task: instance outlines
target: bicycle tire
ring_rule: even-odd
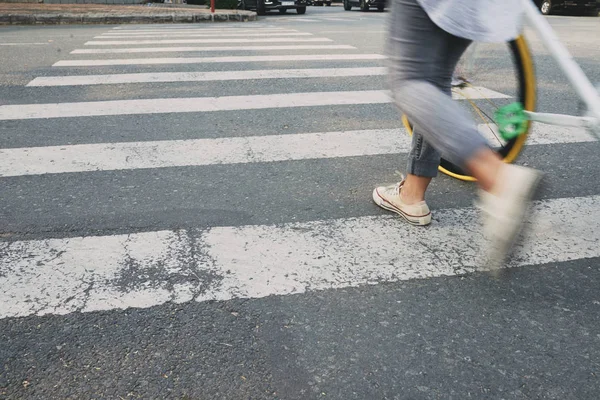
[[[525,110],[534,111],[536,104],[536,81],[534,67],[530,51],[524,36],[519,36],[518,38],[507,43],[511,53],[516,74],[516,80],[518,83],[518,100],[523,106]],[[527,139],[531,125],[528,120],[526,127],[525,133],[514,139],[508,141],[497,151],[505,163],[511,163],[516,160],[523,148]],[[464,181],[475,181],[476,179],[464,171],[458,166],[442,158],[439,168],[439,171],[454,178]],[[403,124],[411,137],[413,133],[412,124],[404,114],[402,117]]]

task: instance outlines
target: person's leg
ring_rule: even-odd
[[[453,69],[461,55],[468,46],[469,41],[456,38],[443,31],[432,22],[416,0],[394,0],[391,13],[387,46],[388,61],[390,83],[395,101],[401,111],[405,111],[405,104],[418,101],[426,103],[429,97],[443,97],[454,106],[451,96],[451,82]],[[411,149],[408,160],[407,178],[398,184],[387,187],[376,188],[373,194],[373,199],[379,206],[398,213],[413,224],[424,225],[431,221],[431,215],[424,200],[426,191],[431,179],[437,175],[440,159],[438,148],[424,135],[427,131],[427,127],[421,128],[421,123],[417,121],[414,130]],[[424,93],[413,93],[397,90],[407,82],[415,82],[424,84],[432,91]],[[421,115],[420,120],[435,118],[435,114],[445,112],[442,108],[438,109],[425,106],[420,106],[414,110]],[[439,127],[437,134],[441,136],[452,134],[447,128],[453,125],[449,124],[445,127]],[[407,113],[411,122],[416,120]],[[417,101],[414,96],[422,96]]]
[[[401,195],[402,201],[407,204],[414,204],[425,200],[425,193],[433,177],[436,176],[440,160],[440,156],[436,149],[428,143],[420,133],[418,127],[413,127],[413,135],[411,149],[408,159],[407,176],[402,188]],[[438,66],[432,71],[436,72],[428,79],[437,87],[450,97],[452,96],[452,86],[453,74],[457,64],[462,55],[471,43],[470,41],[465,39],[444,35],[444,52],[440,52],[433,66]],[[432,169],[435,165],[435,171]]]
[[[439,79],[444,79],[442,71],[450,74],[447,81],[451,81],[451,54],[459,58],[466,47],[447,54],[448,46],[453,45],[460,49],[466,42],[453,36],[437,27],[418,4],[417,0],[393,0],[389,32],[388,54],[392,93],[397,106],[418,129],[423,141],[434,148],[446,159],[470,172],[477,180],[480,187],[481,206],[485,217],[484,229],[492,244],[488,252],[489,264],[501,264],[519,231],[526,216],[527,204],[532,196],[540,177],[538,172],[530,169],[504,163],[497,154],[492,151],[468,114],[441,88]],[[403,202],[401,195],[404,182],[394,186],[376,188],[373,194],[374,201],[382,207],[398,213],[413,224],[425,225],[432,219],[424,200],[411,205]],[[420,178],[415,182],[413,195],[417,196],[419,191],[425,191],[430,179],[437,173],[427,162],[432,159],[414,159],[419,166]],[[438,57],[444,55],[443,61]]]
[[[451,98],[451,87],[452,75],[458,61],[469,45],[471,41],[456,37],[442,30],[433,23],[415,0],[395,0],[388,49],[390,64],[392,91],[396,104],[415,126],[415,132],[408,164],[408,176],[404,184],[401,197],[408,204],[424,200],[424,193],[431,178],[436,176],[440,155],[467,170],[476,178],[482,190],[498,194],[500,190],[495,185],[500,170],[505,166],[500,157],[488,147],[487,143],[468,114]]]

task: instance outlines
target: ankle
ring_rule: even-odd
[[[402,186],[400,193],[400,198],[405,204],[410,205],[415,204],[421,202],[425,200],[425,193],[432,178],[428,177],[424,177],[415,175],[409,173]]]
[[[487,192],[492,192],[496,189],[500,174],[505,166],[505,165],[501,158],[495,153],[488,149],[484,149],[478,153],[471,159],[467,161],[467,167],[472,173],[475,178],[476,178],[481,189]]]
[[[408,190],[404,187],[403,186],[400,192],[400,198],[403,203],[407,205],[411,205],[424,201],[424,193],[420,193],[413,191]]]

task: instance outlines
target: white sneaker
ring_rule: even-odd
[[[505,164],[499,173],[498,182],[492,191],[494,194],[480,190],[479,192],[480,200],[479,207],[483,212],[484,235],[489,241],[486,257],[486,261],[493,270],[502,267],[517,237],[521,231],[529,210],[529,203],[539,185],[542,176],[540,172],[532,169],[509,164]]]
[[[400,196],[401,189],[404,183],[404,179],[402,181],[394,185],[377,187],[373,192],[373,201],[379,206],[387,210],[394,212],[398,214],[411,224],[416,225],[427,225],[431,223],[431,212],[425,201],[414,204],[408,205],[403,202]]]

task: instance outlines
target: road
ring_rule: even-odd
[[[310,7],[305,15],[269,15],[252,24],[226,25],[0,27],[0,199],[0,399],[596,399],[600,390],[600,268],[600,169],[598,144],[580,131],[537,126],[519,162],[545,171],[547,184],[535,200],[536,220],[505,275],[496,280],[478,263],[479,247],[473,185],[440,175],[427,197],[435,219],[430,228],[412,228],[376,207],[370,199],[374,185],[394,182],[405,165],[408,140],[395,107],[386,99],[383,53],[387,13],[346,11],[339,7]],[[559,16],[548,19],[592,81],[600,82],[599,19]],[[529,35],[538,77],[539,110],[577,114],[577,98],[535,36]],[[493,79],[501,83],[508,78],[501,71]],[[490,54],[501,68],[508,61]]]

